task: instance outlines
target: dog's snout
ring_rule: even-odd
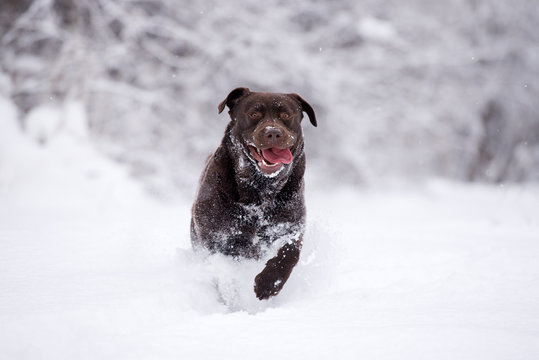
[[[283,126],[269,122],[258,124],[258,126],[252,131],[252,142],[259,148],[264,149],[262,148],[274,147],[281,148],[279,149],[290,148],[296,142],[296,138],[290,130]]]
[[[275,127],[271,127],[269,126],[264,129],[264,135],[269,139],[277,139],[282,137],[283,135],[283,133],[281,129]]]

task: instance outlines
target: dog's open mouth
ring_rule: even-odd
[[[263,172],[267,174],[271,174],[281,169],[284,164],[290,164],[293,160],[293,156],[289,148],[281,149],[276,147],[264,149],[259,149],[253,146],[249,146],[251,154],[256,161],[258,166]]]

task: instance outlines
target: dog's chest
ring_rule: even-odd
[[[277,241],[282,242],[286,242],[296,240],[302,232],[303,228],[303,224],[298,223],[289,219],[282,215],[279,208],[269,202],[258,205],[242,205],[242,211],[238,224],[241,228],[245,229],[244,233],[249,234],[252,245],[263,244],[270,245]]]

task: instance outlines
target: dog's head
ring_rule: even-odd
[[[280,171],[284,166],[292,163],[295,156],[299,155],[303,148],[303,138],[301,126],[301,121],[303,117],[303,112],[306,112],[313,126],[317,126],[314,110],[303,98],[296,94],[267,93],[261,92],[252,92],[247,88],[236,88],[217,106],[220,114],[227,105],[231,119],[231,135],[240,142],[246,154],[264,175],[273,175]]]

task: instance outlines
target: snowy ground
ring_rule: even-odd
[[[237,263],[216,255],[205,260],[191,252],[188,234],[190,199],[156,200],[144,192],[141,185],[130,179],[125,170],[97,154],[83,133],[58,132],[45,147],[39,147],[15,127],[10,115],[3,117],[0,138],[0,358],[7,359],[328,359],[539,359],[539,188],[535,186],[480,186],[431,181],[419,186],[387,189],[340,189],[332,191],[308,186],[308,229],[301,261],[279,297],[262,303],[254,298],[252,278],[264,266],[255,262]]]

